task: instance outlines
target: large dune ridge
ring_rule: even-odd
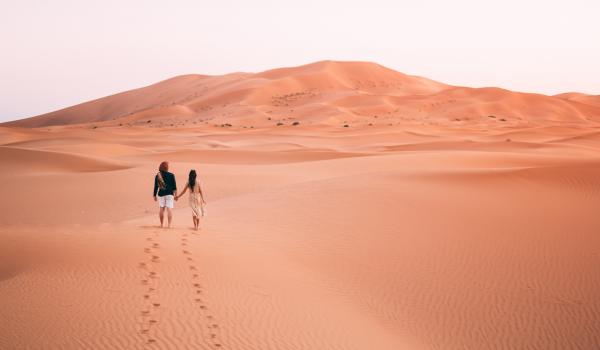
[[[155,127],[170,126],[186,126],[202,124],[224,125],[241,128],[271,127],[281,123],[285,125],[297,122],[308,125],[357,126],[423,124],[427,125],[485,127],[522,126],[536,126],[551,122],[579,124],[597,124],[600,120],[600,104],[597,96],[573,93],[550,96],[539,94],[514,92],[497,88],[472,88],[451,86],[421,77],[407,75],[371,62],[322,61],[302,66],[276,69],[258,73],[235,73],[218,76],[198,75],[179,76],[145,87],[102,98],[46,114],[8,123],[9,126],[36,127],[92,123],[96,126],[115,126],[148,124]],[[489,123],[489,117],[498,123]]]
[[[599,349],[600,343],[600,129],[597,96],[573,93],[550,96],[489,88],[457,87],[399,73],[372,63],[323,61],[305,66],[219,76],[188,75],[0,127],[0,149],[2,193],[0,227],[0,349],[239,349],[243,350],[354,349],[450,349]],[[197,170],[208,204],[199,232],[193,230],[187,194],[176,202],[173,229],[158,228],[157,205],[150,196],[154,175],[161,160],[168,160],[181,191],[192,168]]]

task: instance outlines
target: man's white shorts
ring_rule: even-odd
[[[174,207],[174,196],[172,195],[167,195],[165,196],[158,196],[158,199],[159,207],[163,207],[172,208]]]

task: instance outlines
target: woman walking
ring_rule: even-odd
[[[189,203],[192,210],[192,216],[195,230],[199,229],[200,218],[205,216],[205,207],[204,206],[206,203],[204,199],[201,187],[199,183],[196,179],[197,175],[195,170],[191,170],[189,174],[189,178],[184,190],[180,195],[175,197],[177,199],[182,196],[188,189],[190,190],[189,199]]]
[[[169,167],[169,162],[163,161],[159,167],[159,171],[155,177],[153,192],[154,201],[158,201],[159,205],[159,216],[161,227],[163,227],[164,215],[164,211],[166,207],[168,218],[168,228],[171,228],[172,216],[172,209],[174,206],[174,199],[177,195],[176,181],[174,175],[168,171]]]

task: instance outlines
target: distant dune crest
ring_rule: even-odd
[[[34,117],[8,123],[5,125],[23,127],[39,127],[93,123],[95,127],[141,125],[158,127],[197,126],[208,124],[224,127],[273,127],[285,125],[378,126],[389,126],[410,124],[440,126],[466,126],[479,128],[543,126],[554,123],[567,124],[594,124],[600,121],[600,97],[578,93],[568,93],[551,96],[539,94],[514,92],[497,88],[472,88],[452,86],[421,77],[406,75],[374,63],[357,62],[322,61],[297,67],[275,69],[257,73],[235,73],[217,76],[197,75],[178,76],[149,86],[120,93]]]

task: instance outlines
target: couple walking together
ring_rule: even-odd
[[[159,202],[159,215],[161,227],[163,227],[164,217],[164,211],[167,210],[168,228],[171,228],[172,218],[172,210],[175,202],[189,190],[189,204],[192,211],[192,216],[195,230],[199,230],[200,218],[206,215],[205,207],[206,203],[204,200],[201,187],[197,179],[197,175],[195,170],[190,170],[188,180],[183,191],[180,195],[177,195],[176,179],[173,173],[169,172],[169,163],[165,161],[159,165],[159,170],[154,179],[153,196],[155,201]]]

